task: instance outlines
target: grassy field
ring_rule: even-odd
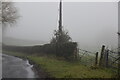
[[[49,72],[49,73],[52,77],[59,78],[110,78],[114,77],[115,73],[114,75],[110,69],[93,69],[90,67],[82,65],[80,62],[70,62],[63,60],[59,60],[54,57],[41,56],[33,55],[27,55],[22,53],[4,52],[5,53],[11,55],[20,57],[24,57],[24,58],[26,57],[31,60],[37,64],[47,72]]]

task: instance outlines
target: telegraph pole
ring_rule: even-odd
[[[61,43],[62,41],[62,0],[60,0],[59,9],[59,24],[58,28],[59,26],[58,33],[58,43]]]
[[[62,39],[61,34],[62,36],[62,0],[60,0],[59,7],[59,17],[58,24],[59,22],[58,29],[58,33],[56,37],[57,38],[56,49],[56,54],[59,54],[59,49],[60,47],[59,46],[62,41],[61,37]]]
[[[62,32],[62,0],[60,0],[59,11],[59,32]]]

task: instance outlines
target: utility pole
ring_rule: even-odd
[[[59,32],[62,32],[62,0],[60,0],[59,11]]]
[[[62,43],[62,36],[61,38],[62,32],[62,0],[60,0],[59,7],[59,17],[58,24],[59,22],[58,29],[58,33],[56,37],[57,38],[56,49],[56,54],[60,54],[59,53],[60,46],[59,48],[61,41]]]
[[[58,28],[59,26],[58,33],[58,43],[61,43],[62,41],[62,0],[60,0],[59,9],[59,24]]]

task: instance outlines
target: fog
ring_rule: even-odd
[[[70,35],[73,41],[78,42],[80,48],[83,49],[92,51],[96,51],[100,49],[103,44],[109,47],[110,48],[116,48],[118,43],[118,34],[117,36],[118,28],[118,10],[117,1],[116,3],[114,2],[64,2],[63,5],[63,29],[69,31],[69,35]],[[33,40],[49,42],[53,35],[53,31],[56,29],[58,29],[58,21],[59,17],[58,13],[59,13],[58,9],[59,7],[59,3],[57,2],[17,2],[15,3],[14,3],[18,10],[21,17],[17,20],[17,22],[13,27],[9,27],[5,28],[5,32],[3,33],[3,37],[10,37],[20,39],[29,40]]]

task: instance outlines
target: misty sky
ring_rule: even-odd
[[[100,48],[102,44],[104,44],[109,47],[112,48],[113,46],[113,48],[117,47],[117,42],[118,38],[116,33],[118,32],[118,11],[117,3],[113,2],[64,2],[63,5],[63,26],[65,30],[69,31],[69,35],[71,36],[72,40],[78,42],[80,48],[88,50],[95,50]],[[53,35],[53,31],[58,28],[58,11],[59,3],[57,2],[16,2],[15,5],[18,9],[20,16],[21,16],[16,25],[13,26],[15,27],[7,27],[3,35],[4,36],[17,38],[19,39],[36,40],[49,42]]]

